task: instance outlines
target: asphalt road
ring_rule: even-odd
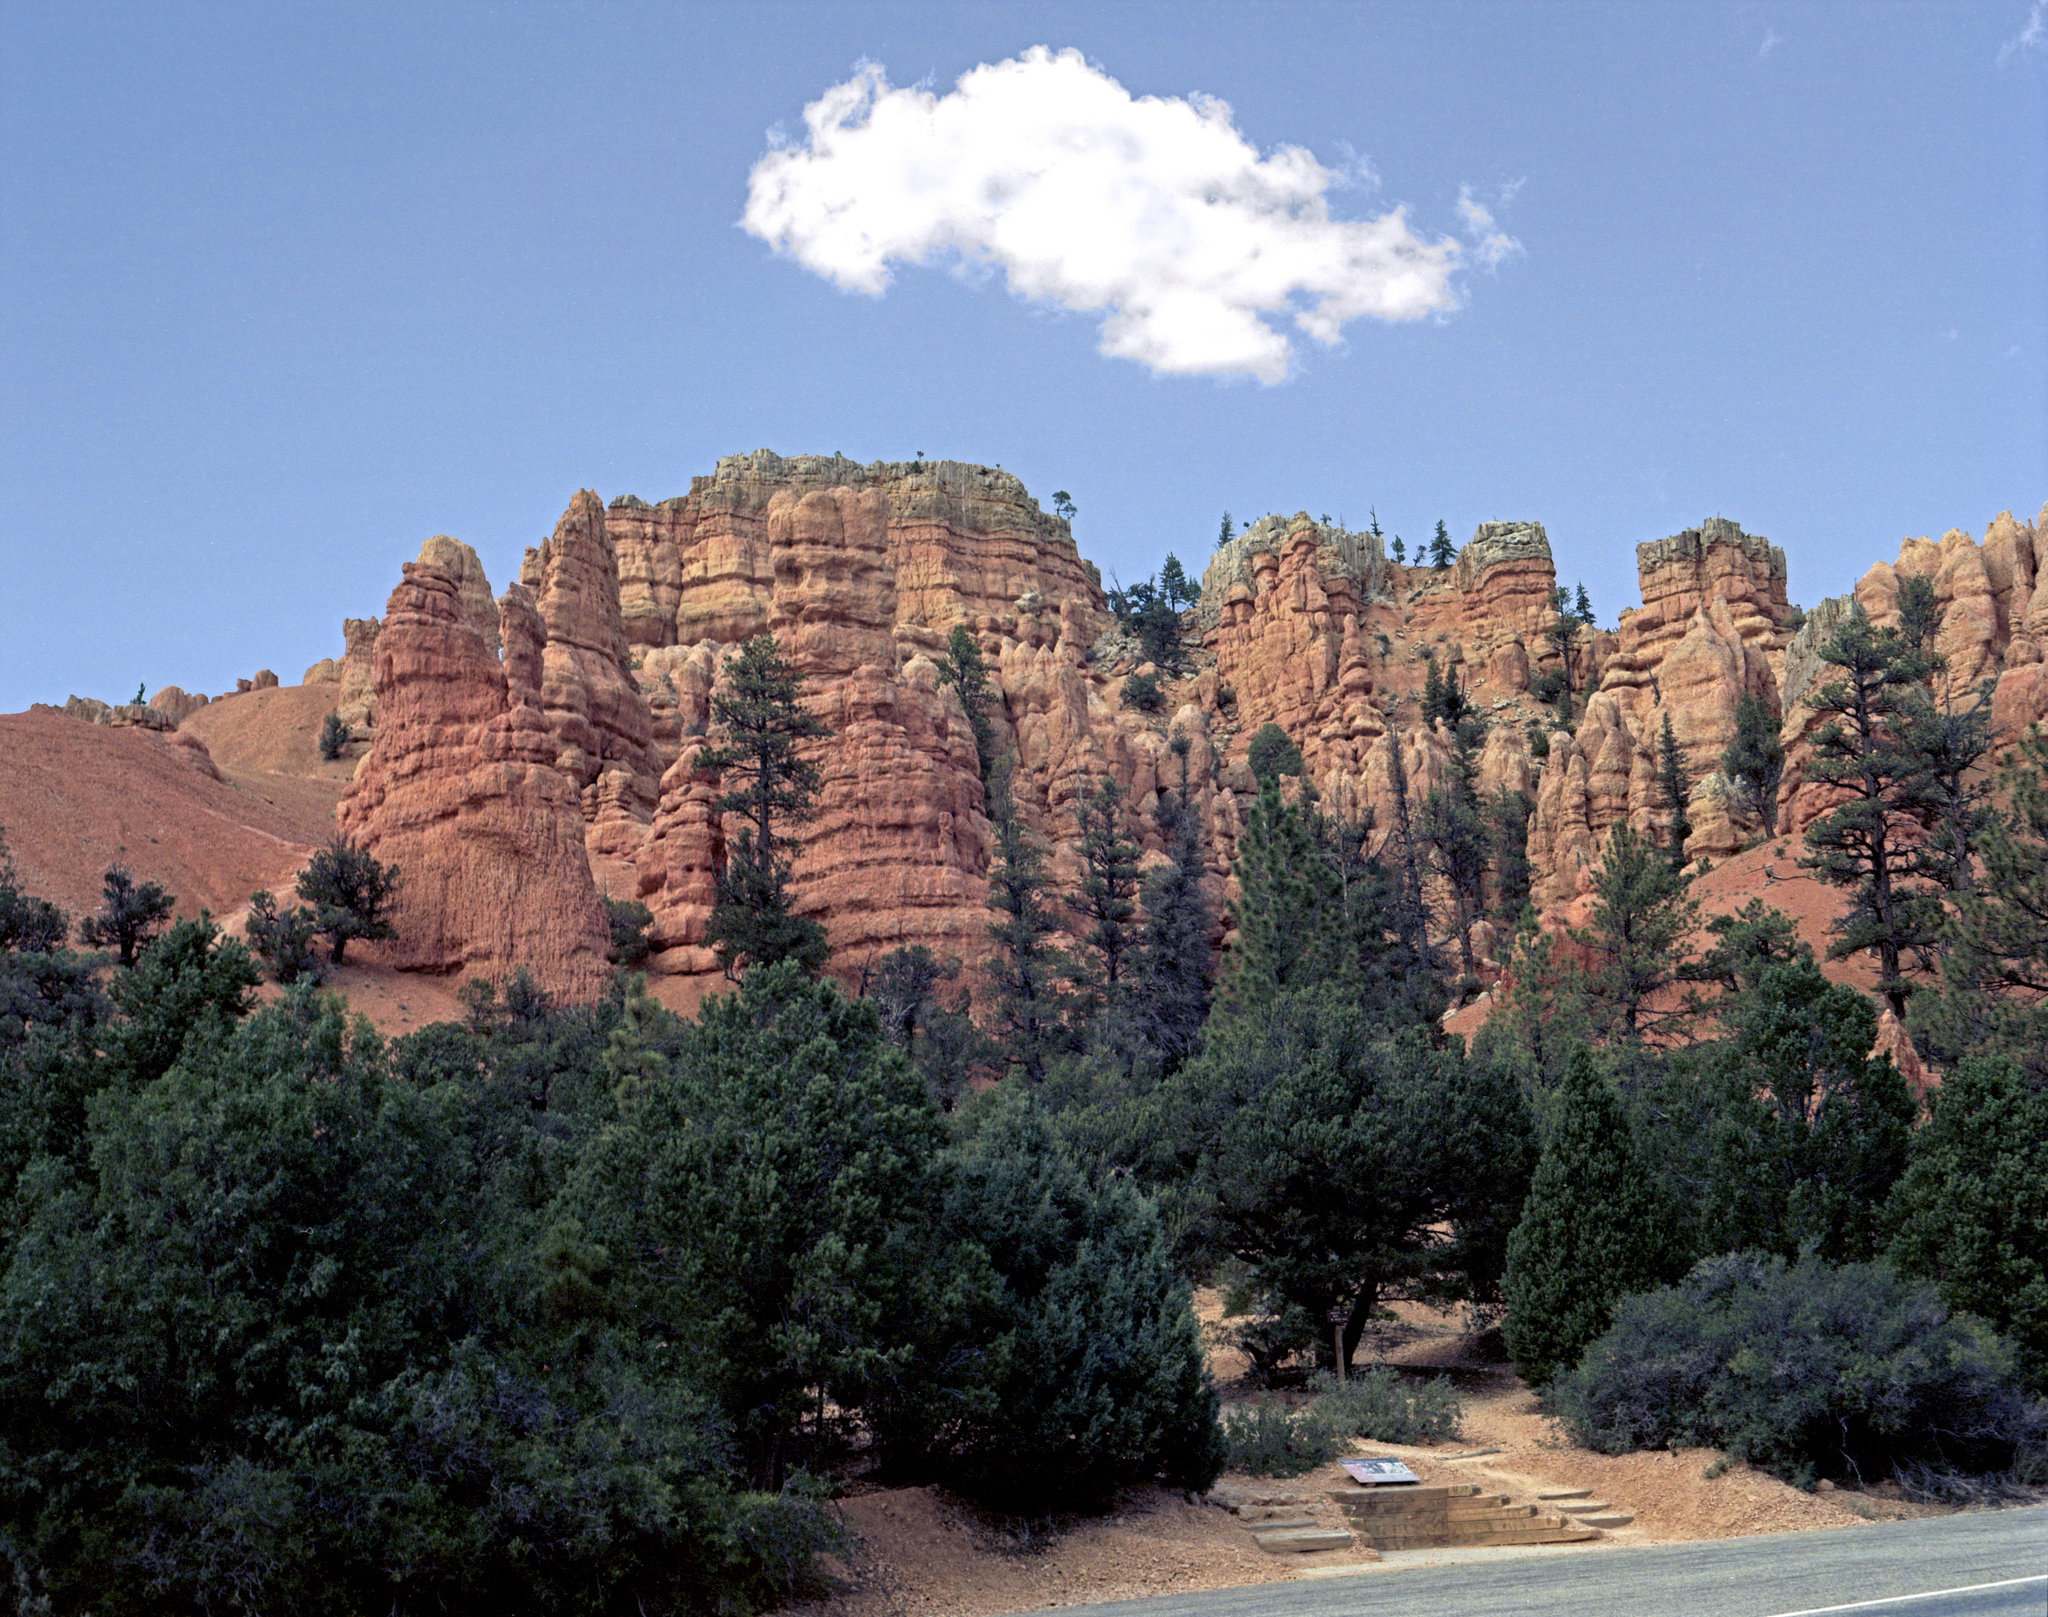
[[[1353,1575],[1066,1609],[1070,1617],[1373,1617],[1377,1614],[1426,1613],[1430,1617],[1608,1617],[1621,1612],[1659,1617],[1811,1617],[1822,1612],[1875,1617],[2048,1617],[2048,1505],[1848,1528],[1455,1564],[1387,1566]]]

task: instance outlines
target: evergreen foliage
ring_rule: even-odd
[[[1044,850],[1024,823],[1011,791],[1014,758],[1002,759],[990,783],[992,825],[995,835],[994,857],[989,874],[987,905],[995,914],[988,931],[994,949],[983,972],[990,993],[990,1010],[1010,1063],[1034,1084],[1044,1082],[1048,1057],[1065,1045],[1064,1013],[1058,981],[1066,962],[1051,941],[1058,923],[1046,890]]]
[[[1592,627],[1596,622],[1596,616],[1586,586],[1581,582],[1577,585],[1573,614],[1583,626]]]
[[[1951,1309],[1983,1318],[2011,1341],[2022,1378],[2035,1394],[2048,1394],[2048,1090],[2028,1086],[2013,1063],[2000,1057],[1974,1056],[1959,1061],[1929,1098],[1933,1116],[1912,1140],[1908,1168],[1893,1189],[1884,1219],[1890,1235],[1885,1257],[1900,1273],[1932,1282]]]
[[[1448,569],[1456,558],[1456,547],[1451,540],[1445,522],[1440,518],[1436,524],[1434,535],[1429,548],[1430,565],[1434,570],[1441,571]]]
[[[388,913],[401,883],[397,866],[380,864],[368,851],[357,847],[338,834],[318,852],[297,877],[296,894],[311,908],[319,932],[328,938],[331,963],[341,966],[346,946],[351,941],[378,941],[395,935]]]
[[[318,739],[318,753],[323,760],[332,762],[340,758],[342,751],[354,737],[350,727],[340,720],[337,712],[330,711],[323,719]]]
[[[1330,1351],[1327,1319],[1340,1312],[1346,1365],[1373,1310],[1396,1291],[1487,1296],[1499,1279],[1499,1233],[1520,1201],[1531,1163],[1531,1121],[1514,1082],[1468,1062],[1455,1044],[1439,1051],[1413,1030],[1394,1033],[1372,1023],[1339,987],[1321,985],[1269,992],[1248,1011],[1213,1019],[1200,1052],[1168,1085],[1166,1115],[1193,1172],[1194,1243],[1209,1256],[1235,1258],[1281,1305],[1300,1337],[1289,1346]]]
[[[609,935],[607,958],[612,965],[630,969],[643,963],[653,951],[653,945],[645,934],[654,917],[647,906],[636,901],[607,897],[603,899]]]
[[[1200,595],[1200,585],[1189,578],[1178,557],[1169,552],[1162,565],[1158,580],[1158,588],[1170,609],[1177,613],[1198,603]]]
[[[1734,1035],[1716,1059],[1720,1096],[1710,1143],[1713,1166],[1700,1207],[1707,1251],[1764,1248],[1789,1257],[1810,1249],[1831,1262],[1868,1261],[1879,1254],[1879,1213],[1905,1165],[1917,1108],[1889,1056],[1871,1057],[1878,1021],[1869,998],[1852,988],[1828,982],[1808,955],[1785,963],[1762,965],[1752,985],[1722,1004],[1720,1015]]]
[[[1284,774],[1301,776],[1305,766],[1301,751],[1277,723],[1268,720],[1254,736],[1247,749],[1247,764],[1255,779],[1263,784]]]
[[[1881,1265],[1834,1266],[1810,1255],[1789,1266],[1782,1258],[1732,1253],[1704,1260],[1678,1285],[1622,1301],[1613,1325],[1555,1387],[1555,1403],[1573,1440],[1606,1453],[1708,1445],[1802,1487],[1821,1476],[1867,1483],[1920,1465],[1949,1470],[2005,1469],[2042,1439],[2041,1414],[2028,1408],[2013,1385],[2010,1355],[1978,1322],[1951,1316],[1928,1286],[1901,1281]]]
[[[1775,835],[1778,786],[1783,774],[1784,753],[1780,737],[1780,723],[1763,698],[1746,690],[1738,699],[1734,717],[1734,734],[1722,756],[1721,770],[1735,785],[1738,802],[1761,821],[1766,837]]]
[[[279,984],[290,984],[304,977],[319,978],[319,962],[312,945],[319,932],[318,917],[312,909],[302,904],[280,912],[273,894],[261,889],[252,895],[244,930],[249,947]]]
[[[1665,847],[1673,865],[1682,865],[1685,861],[1685,845],[1691,833],[1688,811],[1691,789],[1682,754],[1676,739],[1669,711],[1664,714],[1659,736],[1657,777],[1659,789],[1668,816]]]
[[[1587,1346],[1609,1327],[1618,1300],[1668,1280],[1673,1266],[1665,1217],[1619,1099],[1583,1049],[1573,1058],[1555,1098],[1539,1161],[1505,1255],[1503,1334],[1516,1371],[1529,1385],[1541,1388],[1578,1363]]]
[[[1828,958],[1841,960],[1870,949],[1879,957],[1879,990],[1902,1017],[1912,987],[1905,974],[1910,958],[1932,949],[1943,918],[1938,898],[1910,880],[1915,860],[1910,830],[1926,807],[1924,766],[1902,735],[1931,659],[1896,629],[1876,630],[1858,604],[1821,647],[1820,656],[1844,674],[1806,699],[1826,720],[1815,733],[1807,777],[1832,789],[1842,800],[1806,827],[1803,867],[1849,893],[1849,908],[1838,924]]]
[[[1206,1489],[1221,1467],[1216,1400],[1187,1286],[1174,1272],[1155,1209],[1123,1178],[1092,1190],[1028,1092],[1007,1084],[974,1137],[956,1153],[944,1212],[945,1227],[972,1234],[995,1276],[986,1314],[948,1356],[966,1358],[965,1393],[892,1410],[882,1425],[899,1448],[911,1435],[944,1455],[940,1469],[952,1485],[989,1504],[1021,1513],[1103,1508],[1121,1488],[1156,1478],[1183,1489]]]
[[[1212,988],[1212,941],[1217,921],[1205,888],[1206,848],[1198,813],[1189,800],[1186,780],[1189,740],[1176,733],[1169,746],[1179,763],[1182,778],[1178,791],[1162,787],[1157,818],[1165,843],[1166,860],[1145,877],[1133,983],[1130,991],[1131,1013],[1140,1036],[1157,1052],[1164,1072],[1169,1073],[1191,1054],[1209,1010]]]
[[[1983,875],[1954,897],[1955,912],[1944,933],[1947,944],[1940,989],[1914,995],[1911,1029],[1923,1048],[1943,1061],[1955,1061],[1972,1052],[2005,1055],[2037,1087],[2048,1087],[2048,738],[2035,726],[2006,759],[1999,785],[2007,807],[1989,820],[1977,840]]]
[[[1502,785],[1486,806],[1493,876],[1492,916],[1502,927],[1515,927],[1530,899],[1532,876],[1527,851],[1528,825],[1535,806],[1527,794]]]
[[[1652,1014],[1648,1002],[1657,991],[1677,978],[1684,963],[1685,940],[1699,927],[1698,904],[1689,897],[1689,879],[1623,820],[1615,823],[1596,879],[1590,927],[1572,931],[1573,939],[1594,952],[1597,961],[1589,985],[1606,1007],[1610,1023],[1627,1039],[1635,1039]]]
[[[1107,776],[1082,802],[1080,813],[1082,879],[1076,906],[1085,923],[1081,941],[1094,955],[1092,975],[1095,987],[1108,1001],[1119,998],[1126,958],[1136,941],[1139,848],[1129,835],[1121,786]]]
[[[790,828],[809,821],[821,779],[816,764],[804,755],[803,744],[830,735],[826,725],[802,706],[801,678],[768,634],[749,638],[725,666],[725,688],[712,694],[712,716],[724,738],[702,754],[702,766],[735,777],[713,806],[722,814],[737,814],[745,822],[729,846],[707,932],[729,977],[743,967],[793,960],[813,975],[822,968],[828,947],[820,924],[792,912],[788,888],[791,865],[785,854]]]
[[[993,724],[988,711],[995,700],[979,642],[966,624],[958,624],[949,633],[946,653],[939,663],[939,684],[954,686],[974,738],[980,776],[985,784],[995,761]]]
[[[118,863],[105,870],[101,908],[79,922],[79,941],[87,948],[114,948],[120,968],[133,968],[139,951],[166,928],[175,909],[176,899],[152,880],[137,884],[129,870]]]

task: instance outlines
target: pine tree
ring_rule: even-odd
[[[139,950],[167,927],[177,900],[154,881],[137,884],[129,871],[117,862],[104,873],[101,909],[79,922],[79,940],[88,948],[112,947],[116,950],[118,963],[123,969],[134,967]],[[338,962],[341,952],[337,945],[334,956]]]
[[[738,779],[713,805],[720,813],[740,815],[745,822],[729,846],[707,934],[729,976],[741,965],[763,965],[794,959],[811,975],[822,969],[827,951],[823,929],[816,921],[791,913],[786,828],[809,820],[821,779],[816,765],[801,754],[802,743],[829,735],[827,727],[801,705],[801,679],[767,633],[750,638],[725,665],[726,687],[712,696],[712,716],[724,732],[721,743],[702,754],[703,766]]]
[[[1582,582],[1577,585],[1574,613],[1579,622],[1589,627],[1596,623],[1596,616],[1586,587]]]
[[[1944,929],[1945,951],[1940,989],[1914,995],[1910,1026],[1924,1051],[1947,1063],[1973,1053],[2011,1058],[2034,1085],[2048,1088],[2048,735],[2036,726],[2006,758],[1998,785],[2008,807],[1991,817],[1977,838],[1982,876],[1954,897],[1955,913]]]
[[[1276,776],[1267,775],[1251,805],[1237,847],[1235,869],[1240,891],[1231,913],[1237,933],[1225,963],[1222,991],[1228,1006],[1248,1011],[1278,991],[1339,979],[1348,969],[1341,895],[1307,816],[1281,798]]]
[[[1438,964],[1428,941],[1430,918],[1422,887],[1415,826],[1411,813],[1407,772],[1398,731],[1390,731],[1388,738],[1389,758],[1389,787],[1394,813],[1388,841],[1382,848],[1382,857],[1389,859],[1396,883],[1390,921],[1411,968],[1434,975]]]
[[[1888,1054],[1872,1056],[1878,1019],[1870,998],[1850,986],[1830,983],[1809,956],[1761,967],[1753,985],[1721,1003],[1716,1012],[1734,1035],[1716,1059],[1722,1096],[1706,1136],[1713,1144],[1713,1166],[1699,1210],[1706,1250],[1764,1247],[1790,1257],[1809,1248],[1829,1262],[1864,1262],[1877,1256],[1877,1214],[1904,1168],[1916,1107]]]
[[[1219,549],[1229,544],[1233,537],[1233,527],[1231,515],[1227,509],[1223,513],[1217,544]]]
[[[319,932],[328,937],[331,963],[341,966],[348,941],[378,941],[395,935],[388,913],[401,882],[397,866],[380,864],[371,854],[338,835],[316,854],[297,878],[296,894],[312,908]]]
[[[1938,899],[1910,881],[1914,858],[1907,828],[1920,817],[1926,802],[1925,768],[1901,737],[1918,684],[1931,663],[1898,629],[1875,630],[1858,602],[1821,649],[1820,655],[1845,675],[1808,697],[1809,705],[1827,718],[1815,734],[1807,778],[1834,789],[1842,801],[1807,827],[1804,840],[1810,853],[1799,862],[1827,883],[1850,890],[1850,905],[1836,924],[1829,959],[1843,959],[1867,950],[1877,954],[1880,991],[1902,1017],[1912,988],[1905,975],[1907,956],[1929,954],[1938,937],[1943,915]]]
[[[1429,791],[1416,818],[1416,834],[1432,874],[1440,878],[1451,898],[1463,976],[1475,979],[1478,966],[1471,947],[1470,930],[1485,910],[1485,887],[1491,843],[1489,822],[1477,798],[1477,754],[1485,733],[1485,723],[1470,712],[1453,670],[1439,697],[1454,743],[1447,784]]]
[[[1621,1101],[1582,1049],[1573,1059],[1555,1099],[1541,1156],[1507,1251],[1503,1334],[1517,1373],[1532,1387],[1544,1387],[1577,1364],[1586,1347],[1610,1325],[1616,1301],[1671,1279],[1672,1258],[1648,1163],[1635,1146]]]
[[[939,684],[954,686],[974,738],[980,775],[985,786],[994,760],[993,725],[987,713],[993,699],[980,644],[966,624],[958,624],[950,631],[946,654],[939,665]]]
[[[1902,1274],[1932,1280],[1950,1307],[1985,1319],[2011,1341],[2032,1391],[2048,1393],[2048,1088],[2030,1087],[2010,1060],[1974,1056],[1958,1063],[1928,1098],[1933,1116],[1912,1140],[1909,1165],[1886,1206],[1887,1260]]]
[[[1177,556],[1169,552],[1162,565],[1159,577],[1159,588],[1169,607],[1176,612],[1198,603],[1200,592],[1199,585],[1190,580]]]
[[[1685,861],[1685,845],[1691,831],[1687,813],[1691,789],[1682,754],[1675,737],[1669,711],[1663,717],[1659,740],[1658,785],[1668,814],[1666,850],[1672,862],[1681,866]]]
[[[1003,1038],[1006,1059],[1034,1085],[1045,1081],[1047,1059],[1064,1043],[1063,1009],[1057,984],[1064,961],[1050,941],[1056,929],[1055,915],[1047,894],[1044,852],[1024,823],[1013,796],[1014,757],[1006,757],[997,764],[990,783],[991,818],[995,836],[995,856],[989,874],[987,905],[996,915],[988,930],[994,949],[983,972],[992,996],[995,1023]]]
[[[1528,825],[1534,806],[1527,794],[1502,785],[1488,806],[1488,823],[1494,875],[1493,917],[1503,928],[1513,929],[1530,897],[1532,877],[1527,851]]]
[[[1721,771],[1735,784],[1738,801],[1761,820],[1766,837],[1776,834],[1777,793],[1784,766],[1784,752],[1780,736],[1780,723],[1763,697],[1746,691],[1738,699],[1734,717],[1734,734],[1721,759]]]
[[[1425,724],[1433,725],[1444,716],[1446,699],[1444,678],[1433,652],[1425,652],[1425,679],[1420,701],[1421,716]]]
[[[1455,559],[1456,549],[1450,538],[1445,522],[1439,518],[1436,524],[1435,533],[1430,546],[1430,564],[1434,570],[1441,571],[1448,569]]]
[[[1171,1074],[1192,1052],[1210,1006],[1214,917],[1203,883],[1206,863],[1200,821],[1185,786],[1189,738],[1176,732],[1170,745],[1181,763],[1182,781],[1179,791],[1161,791],[1158,824],[1165,841],[1167,860],[1148,875],[1143,888],[1143,916],[1134,965],[1133,1011],[1140,1033],[1160,1054],[1163,1074]]]
[[[1401,536],[1397,535],[1393,538],[1391,549],[1392,558],[1397,565],[1406,565],[1406,550],[1405,543]]]
[[[1922,770],[1921,822],[1928,834],[1913,861],[1913,872],[1951,895],[1966,893],[1973,884],[1978,841],[1991,819],[1989,785],[1978,767],[1991,747],[1991,696],[1995,680],[1984,680],[1958,704],[1945,682],[1938,698],[1930,691],[1908,705],[1901,741]]]
[[[1605,1001],[1625,1037],[1636,1038],[1650,997],[1680,974],[1685,939],[1698,928],[1698,904],[1690,898],[1688,877],[1622,820],[1613,826],[1600,870],[1595,879],[1591,927],[1572,931],[1573,940],[1594,951],[1599,963],[1592,977],[1593,990]]]
[[[1099,984],[1106,998],[1113,999],[1118,995],[1124,960],[1134,941],[1139,849],[1127,834],[1122,807],[1124,792],[1113,779],[1107,779],[1083,800],[1079,815],[1083,872],[1077,908],[1087,924],[1083,941],[1097,955]]]

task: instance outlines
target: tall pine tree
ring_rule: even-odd
[[[1659,737],[1658,783],[1667,814],[1666,851],[1675,866],[1685,863],[1685,845],[1691,833],[1688,811],[1691,787],[1682,753],[1675,736],[1669,711],[1664,714]]]
[[[1010,1065],[1035,1084],[1044,1082],[1047,1059],[1065,1045],[1064,1011],[1059,986],[1064,960],[1051,941],[1057,923],[1047,894],[1044,852],[1023,821],[1013,796],[1014,756],[1006,756],[997,766],[990,781],[991,814],[995,838],[995,856],[989,874],[987,905],[996,914],[988,930],[994,950],[985,967],[995,1021]]]
[[[820,781],[818,767],[803,754],[802,743],[830,735],[826,726],[802,706],[800,676],[781,654],[772,636],[764,634],[749,638],[725,666],[725,687],[712,695],[712,717],[723,733],[721,741],[702,755],[703,765],[726,776],[726,789],[713,806],[722,814],[738,815],[744,823],[729,844],[707,933],[728,976],[741,967],[793,960],[815,976],[828,954],[824,931],[817,921],[791,913],[789,890],[788,829],[811,818]]]
[[[1503,1334],[1516,1371],[1530,1386],[1542,1388],[1576,1365],[1587,1346],[1609,1326],[1617,1300],[1672,1279],[1673,1257],[1649,1166],[1636,1147],[1622,1103],[1583,1049],[1575,1055],[1557,1092],[1542,1153],[1507,1251]]]
[[[1815,733],[1807,778],[1831,788],[1839,801],[1806,828],[1803,867],[1849,893],[1849,907],[1837,923],[1828,958],[1843,959],[1868,950],[1878,958],[1879,990],[1903,1017],[1912,986],[1906,975],[1910,958],[1929,956],[1939,936],[1943,916],[1938,898],[1912,879],[1918,823],[1927,801],[1925,767],[1903,737],[1920,681],[1930,669],[1930,657],[1898,629],[1876,630],[1858,602],[1821,648],[1820,656],[1843,674],[1806,699],[1826,720]]]

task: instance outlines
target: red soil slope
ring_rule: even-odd
[[[332,789],[319,782],[326,809],[303,791],[261,789],[270,783],[210,780],[161,737],[146,730],[98,726],[46,710],[0,716],[0,822],[26,890],[57,902],[76,917],[97,907],[104,869],[116,861],[177,895],[181,917],[206,908],[224,920],[239,913],[255,889],[288,890],[296,872],[332,829]]]

